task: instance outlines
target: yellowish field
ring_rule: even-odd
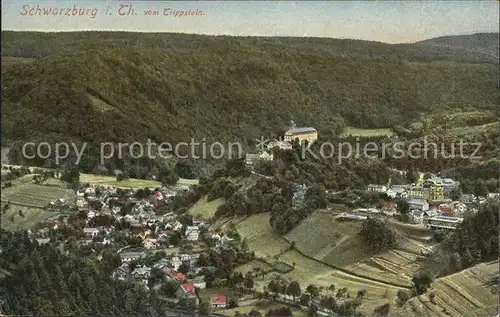
[[[219,198],[212,201],[207,201],[207,197],[206,196],[201,199],[194,205],[188,211],[189,215],[197,217],[201,217],[205,219],[209,219],[213,217],[214,217],[216,211],[219,206],[224,203],[224,199],[223,198]]]
[[[392,136],[393,132],[389,128],[379,129],[363,129],[352,127],[346,127],[345,131],[343,132],[342,136],[358,136],[362,137],[379,136],[383,135]]]
[[[415,316],[444,317],[448,316],[457,317],[467,316],[474,317],[484,317],[495,316],[498,314],[499,304],[498,300],[499,274],[498,269],[499,263],[498,260],[489,263],[485,263],[477,265],[471,268],[455,274],[441,278],[434,282],[431,290],[425,294],[412,299],[400,309],[396,309],[390,316],[412,317]],[[433,291],[435,294],[435,304],[431,303],[428,295]]]

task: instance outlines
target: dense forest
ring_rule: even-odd
[[[99,261],[66,254],[59,249],[50,244],[40,246],[28,238],[27,233],[9,233],[2,230],[0,234],[0,267],[3,273],[0,277],[0,301],[2,313],[6,315],[26,315],[53,316],[85,315],[128,316],[163,316],[162,312],[166,307],[153,292],[149,293],[140,286],[132,286],[124,282],[112,280],[105,272]]]
[[[34,140],[52,143],[70,140],[85,142],[144,142],[148,138],[161,142],[188,141],[192,138],[222,141],[239,141],[250,145],[263,129],[270,133],[280,133],[291,119],[298,124],[316,127],[321,134],[330,134],[339,124],[367,128],[385,128],[397,125],[406,126],[422,113],[452,111],[495,110],[498,96],[498,68],[495,61],[485,55],[455,48],[443,48],[421,44],[391,45],[376,42],[324,39],[211,37],[176,34],[147,34],[92,32],[54,34],[3,32],[2,64],[2,138],[7,141]]]

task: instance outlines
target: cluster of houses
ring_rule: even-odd
[[[462,195],[458,201],[452,201],[451,196],[453,189],[460,185],[459,183],[449,178],[442,178],[434,175],[431,177],[421,181],[417,184],[405,185],[394,185],[390,186],[370,184],[367,188],[368,191],[373,192],[384,193],[392,199],[402,199],[408,202],[410,221],[416,224],[424,225],[431,228],[454,229],[463,219],[464,215],[468,212],[477,212],[477,205],[485,202],[490,199],[496,199],[500,197],[499,193],[491,193],[486,197],[476,197],[470,194]],[[374,213],[378,213],[382,212],[389,215],[394,215],[397,211],[395,202],[388,202],[379,208],[361,209],[356,210]]]
[[[252,153],[246,154],[245,159],[246,165],[251,169],[260,161],[272,161],[274,158],[273,154],[266,151],[274,148],[278,148],[281,150],[292,150],[292,143],[294,140],[298,140],[298,142],[312,142],[318,139],[318,133],[316,129],[311,127],[296,127],[292,121],[292,126],[286,131],[283,138],[274,140],[266,143],[264,148],[260,149],[259,153]]]
[[[127,246],[117,251],[122,264],[111,274],[114,279],[132,281],[141,284],[146,288],[153,269],[163,273],[164,280],[173,279],[177,280],[180,285],[176,294],[178,298],[190,299],[199,302],[195,289],[206,289],[206,283],[201,272],[216,269],[212,267],[200,267],[198,261],[201,253],[187,252],[177,254],[173,252],[165,252],[166,256],[150,266],[143,264],[148,255],[154,254],[158,250],[168,250],[174,248],[172,238],[176,236],[182,240],[196,244],[203,237],[212,239],[214,251],[220,252],[233,240],[226,235],[209,229],[208,222],[201,218],[192,217],[190,223],[184,224],[180,222],[178,216],[173,213],[158,214],[156,206],[159,201],[167,202],[177,194],[171,188],[151,189],[149,197],[141,199],[136,198],[136,190],[129,190],[119,193],[117,189],[110,186],[88,185],[77,191],[77,197],[74,203],[80,214],[86,214],[85,222],[81,234],[80,245],[88,245],[92,246],[96,244],[107,245],[116,243],[117,234],[123,234],[127,237],[140,238],[142,245]],[[50,242],[50,232],[58,229],[67,223],[68,218],[46,221],[41,228],[34,232],[30,232],[31,237],[41,244]],[[226,298],[222,296],[213,296],[212,301],[213,308],[221,308],[226,307]],[[100,216],[108,216],[115,222],[100,226],[95,226],[95,218]],[[54,205],[59,204],[69,204],[64,199],[54,201]],[[123,211],[124,203],[130,203],[133,207]],[[116,221],[127,226],[116,227]],[[187,273],[178,272],[182,265],[182,271]],[[96,254],[97,259],[102,257]]]

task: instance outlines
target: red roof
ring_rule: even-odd
[[[195,294],[195,289],[194,282],[192,281],[182,284],[181,286],[185,293],[189,294],[194,296]]]
[[[224,296],[215,296],[211,298],[211,303],[214,304],[226,304],[226,297]]]
[[[439,205],[438,209],[443,212],[453,212],[454,210],[455,209],[451,206],[449,205]]]
[[[57,226],[57,222],[55,221],[47,221],[46,223],[46,227],[50,229],[55,228]]]
[[[382,208],[386,208],[391,209],[395,207],[395,203],[391,202],[384,202],[386,203],[382,203]]]
[[[180,281],[186,280],[184,279],[186,278],[185,274],[181,273],[175,273],[175,278],[179,280]]]

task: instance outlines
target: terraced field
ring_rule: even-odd
[[[26,175],[13,181],[13,186],[2,190],[1,198],[2,208],[6,203],[10,201],[11,205],[10,209],[5,212],[2,216],[2,228],[9,230],[21,230],[31,228],[40,222],[44,221],[48,218],[58,216],[57,212],[50,211],[43,209],[49,203],[60,198],[64,198],[70,202],[75,196],[74,191],[67,188],[64,183],[56,179],[48,179],[44,184],[36,184],[32,182],[33,175]]]
[[[495,316],[498,314],[499,304],[498,300],[499,296],[498,292],[499,288],[499,274],[498,270],[499,264],[498,260],[489,263],[485,263],[477,265],[471,268],[455,274],[441,278],[434,282],[432,288],[425,294],[412,299],[400,309],[396,309],[390,316],[412,317],[415,316],[444,317],[448,316],[457,317],[467,316],[474,317],[484,317]],[[434,303],[431,302],[429,295],[432,291],[435,295]]]
[[[43,208],[49,203],[59,198],[71,199],[75,197],[73,190],[66,188],[65,184],[55,179],[50,179],[46,182],[42,184],[36,184],[31,181],[33,175],[26,175],[11,187],[7,188],[2,191],[1,200],[5,204],[8,200],[14,205],[35,208]]]
[[[353,273],[371,275],[365,278],[341,271],[304,256],[297,251],[289,250],[290,243],[271,229],[269,222],[270,214],[257,214],[250,217],[231,220],[242,237],[246,238],[249,246],[255,253],[258,259],[236,269],[243,273],[250,271],[257,267],[269,274],[254,279],[258,289],[262,289],[267,285],[273,276],[278,275],[288,280],[298,281],[303,288],[310,284],[327,287],[333,284],[338,288],[346,287],[353,297],[360,290],[367,290],[367,297],[360,310],[370,314],[374,308],[388,302],[393,302],[396,292],[402,288],[373,280],[369,277],[381,278],[380,272],[386,274],[386,280],[390,283],[399,283],[408,287],[412,285],[407,278],[399,278],[394,274],[390,275],[387,270],[377,269],[376,265],[354,266],[350,268]],[[344,223],[334,230],[329,226],[327,221],[332,215],[320,212],[313,214],[315,221],[305,220],[305,224],[298,225],[297,230],[293,230],[286,238],[295,241],[297,250],[301,250],[303,246],[316,244],[311,250],[316,256],[331,244],[342,244],[345,237],[352,238],[349,234],[357,233],[357,225],[353,223]],[[275,269],[277,263],[284,263],[294,269],[287,273],[280,273]],[[324,230],[311,227],[317,220],[323,226]],[[357,250],[351,250],[355,255],[355,259],[359,259],[363,254]],[[335,252],[341,249],[332,247],[330,252]],[[400,255],[391,253],[386,257]],[[370,268],[371,272],[366,273],[365,268]],[[337,257],[341,258],[343,254],[338,253]],[[303,239],[299,239],[302,231]]]
[[[357,277],[337,270],[313,260],[306,258],[296,251],[288,251],[269,261],[273,266],[276,261],[291,265],[294,269],[288,273],[282,274],[272,271],[267,276],[254,279],[257,288],[263,290],[268,284],[273,276],[280,276],[289,281],[298,281],[303,290],[310,284],[326,288],[334,284],[336,288],[347,288],[351,297],[355,297],[357,292],[361,290],[366,290],[367,294],[360,309],[363,313],[371,313],[375,307],[385,304],[393,301],[397,292],[400,288]],[[259,267],[263,269],[273,267],[263,264],[260,260],[256,260],[237,269],[243,273],[250,270],[254,267]]]
[[[399,232],[398,239],[398,249],[391,250],[383,253],[376,253],[366,247],[363,242],[359,240],[358,234],[361,224],[360,222],[337,222],[334,214],[317,212],[311,215],[285,236],[290,241],[295,241],[296,248],[309,256],[339,268],[364,276],[411,287],[411,277],[419,268],[420,253],[430,248],[422,242],[410,238],[406,235],[407,231],[416,236],[430,234],[421,228],[393,226]],[[400,229],[406,229],[403,234]]]

